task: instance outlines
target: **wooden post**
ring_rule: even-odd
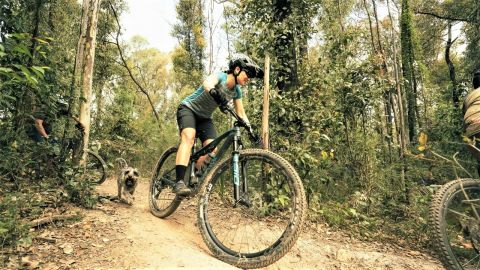
[[[269,149],[269,87],[270,89],[269,80],[269,74],[270,60],[269,55],[266,55],[265,59],[264,76],[264,90],[263,101],[262,122],[262,135],[261,133],[263,144],[263,148],[267,150]]]

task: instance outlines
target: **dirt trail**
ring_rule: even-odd
[[[112,201],[101,204],[97,210],[82,210],[86,217],[80,222],[67,226],[67,228],[47,229],[39,234],[43,236],[19,259],[25,268],[54,269],[238,269],[212,257],[195,225],[196,217],[196,200],[184,202],[177,211],[167,219],[159,219],[150,214],[147,201],[148,189],[148,180],[142,179],[137,189],[135,202],[132,208]],[[381,244],[365,243],[343,237],[334,232],[329,232],[324,226],[317,229],[309,228],[302,233],[296,244],[287,255],[266,269],[416,269],[443,269],[437,260],[418,252]],[[114,195],[116,191],[115,180],[110,179],[96,189],[101,194]],[[15,268],[12,262],[8,268]],[[46,239],[51,241],[41,241]]]

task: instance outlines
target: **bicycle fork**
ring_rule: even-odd
[[[234,194],[234,208],[239,204],[247,207],[251,207],[252,205],[248,197],[248,190],[246,168],[246,161],[239,161],[240,157],[239,150],[238,152],[239,147],[239,143],[238,136],[235,135],[233,145],[234,150],[232,156],[232,173]]]

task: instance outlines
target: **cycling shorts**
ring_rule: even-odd
[[[182,104],[177,108],[177,121],[180,132],[186,128],[193,128],[197,131],[196,137],[200,138],[201,141],[204,142],[208,139],[215,139],[217,136],[217,134],[211,118],[202,118],[197,115],[189,108],[186,105]]]

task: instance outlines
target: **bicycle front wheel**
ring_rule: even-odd
[[[175,163],[177,147],[173,147],[166,150],[161,156],[156,166],[154,173],[150,182],[149,193],[149,205],[151,213],[155,216],[162,218],[168,217],[170,215],[177,209],[181,202],[181,199],[176,196],[173,192],[173,186],[176,180]]]
[[[479,215],[480,211],[480,180],[474,179],[462,179],[447,183],[437,192],[432,202],[430,220],[433,230],[432,234],[434,242],[441,256],[442,261],[447,269],[479,269],[480,261],[480,219]]]
[[[298,237],[304,221],[307,209],[305,195],[300,178],[292,166],[284,159],[278,155],[269,151],[258,149],[240,150],[239,159],[240,166],[239,170],[240,178],[239,200],[235,201],[234,196],[232,157],[225,157],[217,163],[208,174],[201,188],[198,216],[198,227],[210,251],[221,260],[241,268],[257,268],[269,265],[276,261],[286,254],[293,245]]]
[[[106,179],[106,168],[107,166],[104,160],[96,153],[92,151],[87,149],[86,151],[85,176],[90,183],[98,184],[102,184]]]

